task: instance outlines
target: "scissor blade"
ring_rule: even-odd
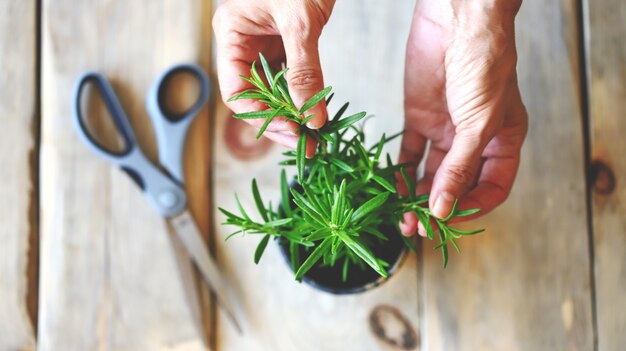
[[[185,210],[180,214],[170,218],[171,223],[192,260],[200,271],[205,281],[209,287],[215,294],[220,305],[239,333],[243,333],[241,327],[235,315],[232,302],[233,294],[229,293],[229,289],[221,275],[214,260],[211,256],[206,248],[196,224],[188,210]]]

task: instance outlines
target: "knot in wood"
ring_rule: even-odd
[[[409,321],[397,308],[387,305],[378,305],[371,311],[369,319],[370,328],[375,337],[382,343],[394,350],[414,350],[418,345],[420,339]]]
[[[616,186],[616,178],[614,172],[604,161],[596,160],[591,163],[589,171],[589,177],[592,188],[595,193],[602,195],[609,195],[615,190]]]

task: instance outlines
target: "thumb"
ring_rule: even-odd
[[[452,146],[439,167],[434,177],[430,197],[429,206],[433,215],[438,218],[444,218],[448,216],[452,210],[454,202],[467,192],[473,183],[478,172],[481,156],[486,144],[478,134],[462,131],[453,138]]]
[[[318,40],[320,32],[313,33],[287,33],[283,34],[283,40],[285,48],[287,63],[289,70],[286,75],[289,91],[295,105],[299,108],[303,106],[305,102],[318,92],[324,89],[324,85],[318,49]],[[314,129],[318,129],[324,126],[327,120],[326,102],[323,100],[307,110],[305,118],[311,114],[315,116],[307,123],[307,127]]]

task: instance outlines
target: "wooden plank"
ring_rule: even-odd
[[[235,279],[243,302],[247,322],[244,326],[246,337],[242,338],[226,327],[221,314],[218,325],[218,345],[221,350],[414,350],[419,344],[417,270],[415,257],[411,255],[397,275],[384,285],[366,293],[339,297],[315,290],[304,284],[297,284],[275,244],[270,244],[258,266],[251,261],[258,239],[236,237],[225,243],[218,239],[218,255],[229,275]],[[343,101],[351,101],[350,111],[366,110],[378,117],[369,120],[366,129],[370,137],[377,140],[382,132],[393,133],[402,129],[402,96],[404,51],[413,5],[409,2],[398,3],[393,6],[382,6],[376,1],[343,0],[336,3],[334,11],[320,41],[320,50],[326,83],[333,86],[336,94],[330,107],[330,113],[336,111]],[[270,143],[266,140],[254,141],[255,132],[246,125],[231,118],[231,113],[222,106],[216,116],[215,177],[214,188],[217,207],[236,208],[233,195],[237,191],[245,208],[253,209],[254,205],[250,191],[250,180],[255,176],[266,199],[275,202],[279,199],[279,168],[276,164],[281,158],[282,147]],[[403,339],[403,328],[394,329],[398,324],[397,314],[404,316],[415,334],[408,333],[407,348],[395,347],[384,341],[383,333],[390,338]],[[218,227],[218,237],[223,239],[233,228]],[[368,84],[371,79],[382,81],[382,85]],[[397,143],[390,151],[394,158],[398,149]],[[363,75],[363,67],[367,67],[367,75]],[[217,215],[220,222],[224,216]],[[379,323],[383,328],[375,329]]]
[[[433,253],[429,245],[424,246],[424,287],[423,348],[429,350],[592,350],[593,346],[592,310],[589,273],[588,238],[585,207],[585,180],[581,170],[584,164],[579,91],[579,73],[575,1],[551,1],[529,0],[524,2],[517,20],[518,64],[519,80],[530,120],[530,130],[523,150],[522,163],[514,189],[508,201],[496,211],[471,225],[488,228],[487,233],[461,241],[462,255],[453,255],[445,272],[441,267],[439,253]]]
[[[0,275],[0,344],[0,350],[34,350],[35,344],[33,323],[29,315],[27,300],[29,295],[29,279],[27,272],[29,265],[29,251],[37,249],[29,246],[29,237],[36,234],[36,222],[31,221],[30,211],[37,206],[33,195],[35,190],[33,165],[30,160],[36,150],[36,136],[34,132],[37,121],[36,100],[36,16],[35,1],[3,1],[0,6],[0,65],[6,68],[0,78],[0,122],[6,132],[0,140],[0,177],[3,183],[0,189]]]
[[[593,193],[592,204],[595,257],[596,305],[597,310],[598,350],[622,350],[626,341],[626,261],[626,159],[626,143],[623,134],[626,129],[624,117],[626,110],[626,44],[624,40],[626,25],[623,20],[626,15],[626,3],[622,1],[602,0],[600,1],[587,1],[587,41],[589,89],[590,124],[592,162],[590,172]]]
[[[145,95],[150,84],[163,69],[182,61],[199,61],[208,68],[209,33],[204,26],[210,16],[210,5],[201,0],[169,1],[85,1],[66,1],[43,1],[43,76],[42,97],[43,101],[41,206],[42,224],[40,317],[39,324],[39,349],[44,350],[205,350],[205,334],[198,318],[206,320],[210,315],[199,316],[189,263],[168,233],[165,223],[146,202],[135,184],[124,174],[95,156],[79,140],[70,120],[73,84],[80,73],[86,70],[98,70],[110,79],[137,132],[140,143],[152,159],[156,161],[156,146],[145,107]],[[204,110],[194,125],[187,149],[186,165],[192,210],[206,234],[208,227],[208,112]]]

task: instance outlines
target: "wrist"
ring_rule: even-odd
[[[415,17],[422,17],[446,27],[450,27],[450,25],[459,25],[476,24],[481,26],[488,25],[495,25],[507,27],[512,27],[516,15],[521,5],[522,0],[474,0],[470,1],[456,0],[418,0],[416,4],[415,13]]]

